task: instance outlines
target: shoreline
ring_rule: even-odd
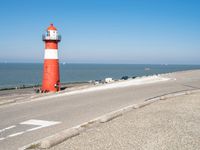
[[[23,85],[14,86],[6,87],[2,87],[1,86],[0,91],[10,90],[21,89],[36,88],[37,88],[41,86],[41,84],[34,84],[36,85],[32,84],[25,84]],[[88,83],[90,82],[83,81],[81,82],[74,82],[62,83],[61,88],[66,87],[68,85],[72,85],[81,84]]]
[[[18,85],[14,86],[16,85],[5,87],[7,86],[3,87],[0,87],[0,91],[12,90],[21,89],[39,88],[42,85],[40,84],[21,84],[23,85]],[[94,80],[84,81],[67,82],[65,82],[61,83],[61,88],[68,88],[67,86],[71,87],[71,86],[79,84],[90,84],[90,81],[103,81],[104,79],[99,80],[97,79]],[[129,78],[130,79],[146,77],[157,75],[164,75],[172,73],[186,72],[191,71],[200,70],[200,69],[189,69],[191,70],[187,70],[177,71],[164,73],[156,74],[147,75],[137,76],[128,76]],[[122,80],[123,79],[118,78],[120,79],[114,79],[114,82]],[[125,74],[124,76],[126,76]]]

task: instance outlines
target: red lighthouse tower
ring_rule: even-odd
[[[58,49],[58,42],[62,41],[61,40],[61,36],[59,35],[58,34],[57,29],[51,24],[47,29],[46,33],[43,36],[43,41],[45,42],[45,46],[44,63],[43,77],[42,86],[42,91],[45,92],[51,92],[49,91],[55,92],[60,90],[60,79],[59,68]]]

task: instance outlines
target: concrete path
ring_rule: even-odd
[[[131,104],[138,103],[150,98],[173,92],[184,90],[189,90],[193,89],[200,88],[200,71],[199,70],[195,71],[182,72],[165,75],[163,75],[164,77],[177,78],[177,80],[172,80],[163,82],[133,86],[103,90],[81,93],[73,95],[67,95],[59,97],[50,98],[42,100],[31,101],[22,103],[9,105],[0,107],[0,149],[5,150],[14,150],[25,145],[33,142],[40,139],[58,132],[64,129],[69,128],[95,118],[104,114]]]
[[[200,93],[196,93],[196,94],[181,96],[157,102],[147,106],[130,112],[109,122],[93,128],[56,146],[51,148],[50,150],[117,150],[173,150],[199,150],[200,146]]]

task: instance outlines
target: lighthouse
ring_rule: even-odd
[[[57,30],[55,26],[52,24],[50,24],[50,25],[47,29],[45,34],[42,37],[43,40],[45,44],[44,57],[43,76],[42,85],[42,89],[41,87],[42,92],[55,92],[60,90],[60,78],[59,67],[58,48],[58,44],[61,40],[61,36],[59,35]]]

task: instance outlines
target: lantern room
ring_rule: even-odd
[[[42,39],[43,37],[43,41],[50,41],[48,40],[52,41],[56,41],[60,42],[61,41],[61,37],[58,33],[57,29],[55,28],[53,24],[51,24],[47,29],[45,34],[43,34]]]

